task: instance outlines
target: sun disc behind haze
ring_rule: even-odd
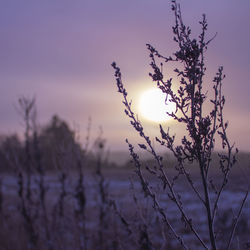
[[[142,93],[139,102],[139,112],[144,118],[153,122],[161,123],[169,120],[173,118],[167,114],[167,112],[171,113],[175,111],[175,104],[166,100],[166,94],[162,93],[161,89],[156,88],[152,88]]]

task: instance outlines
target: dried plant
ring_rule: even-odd
[[[75,209],[75,215],[78,227],[79,232],[80,230],[80,235],[79,239],[80,243],[80,249],[87,249],[88,245],[88,240],[86,228],[86,196],[86,189],[84,181],[84,164],[86,167],[87,161],[87,156],[89,148],[89,144],[91,128],[91,120],[89,117],[87,129],[87,134],[84,148],[82,152],[78,150],[75,151],[75,156],[77,160],[78,179],[77,184],[75,188],[75,191],[74,196],[77,202],[77,206]]]
[[[19,165],[18,170],[19,170],[18,179],[18,195],[20,199],[21,203],[21,213],[23,217],[26,231],[27,231],[29,237],[28,248],[34,249],[36,246],[38,241],[38,237],[37,233],[35,229],[35,224],[37,216],[38,211],[35,206],[36,206],[33,199],[32,194],[31,180],[32,180],[32,165],[31,141],[32,135],[32,121],[35,121],[36,113],[35,102],[35,98],[29,99],[31,98],[21,97],[19,100],[19,111],[23,119],[25,128],[24,138],[25,138],[25,155],[23,164],[19,162],[17,164]]]
[[[35,102],[35,98],[34,97],[32,98],[22,97],[18,99],[19,105],[19,109],[18,107],[19,112],[22,117],[24,124],[25,130],[24,134],[25,140],[25,160],[24,165],[26,170],[27,176],[27,184],[26,197],[30,202],[32,198],[31,195],[31,186],[30,188],[31,182],[32,165],[31,152],[31,148],[32,128],[32,121],[34,121],[36,116]]]
[[[14,136],[3,138],[0,148],[3,158],[14,171],[5,173],[0,179],[0,214],[4,221],[0,231],[12,230],[11,238],[20,237],[22,242],[18,241],[13,241],[1,235],[0,248],[6,249],[97,249],[111,248],[118,249],[122,245],[126,247],[127,243],[124,239],[122,229],[118,228],[117,217],[111,205],[108,185],[103,168],[108,167],[106,141],[102,136],[102,131],[91,147],[89,146],[91,121],[89,121],[85,146],[81,147],[75,132],[70,129],[66,122],[54,115],[52,121],[46,126],[37,128],[35,100],[24,97],[19,100],[20,105],[19,110],[25,125],[24,142],[19,141],[18,137]],[[13,174],[17,174],[16,185],[12,183]],[[145,245],[146,236],[144,232],[141,242]],[[13,213],[14,209],[20,213]],[[3,192],[1,185],[3,179]],[[13,187],[14,193],[10,192]]]
[[[94,143],[94,147],[96,152],[96,159],[95,176],[97,183],[98,203],[98,212],[99,216],[98,235],[99,247],[102,249],[104,246],[104,240],[105,242],[104,236],[105,228],[109,227],[108,226],[108,223],[107,218],[109,210],[108,184],[105,179],[102,168],[105,163],[106,159],[105,156],[106,152],[105,145],[106,141],[103,137],[103,132],[101,127],[100,129],[100,133],[98,137],[96,139]]]
[[[204,56],[209,44],[213,39],[206,40],[207,22],[205,14],[200,22],[201,32],[197,39],[191,38],[191,29],[184,24],[179,4],[173,0],[172,5],[175,21],[173,28],[174,40],[178,47],[177,51],[170,56],[163,56],[151,45],[147,43],[152,71],[149,75],[169,100],[175,104],[176,108],[175,112],[168,113],[176,122],[185,126],[187,133],[183,136],[178,146],[175,136],[171,134],[168,128],[167,132],[160,124],[160,132],[161,138],[156,137],[156,141],[172,153],[176,159],[178,163],[175,167],[178,175],[171,177],[163,163],[163,157],[157,153],[150,138],[145,132],[142,124],[134,112],[126,90],[123,84],[120,69],[115,62],[111,64],[115,70],[116,84],[122,96],[125,107],[125,113],[129,118],[132,126],[144,140],[145,144],[139,144],[139,147],[151,153],[157,166],[153,169],[147,166],[148,173],[157,176],[163,188],[174,203],[181,216],[182,222],[193,234],[204,249],[219,249],[218,244],[220,240],[216,232],[215,224],[219,207],[218,205],[224,190],[229,181],[229,175],[236,162],[237,149],[231,144],[227,134],[228,122],[225,122],[223,112],[225,101],[222,91],[222,82],[225,77],[223,73],[223,67],[219,67],[212,85],[214,97],[209,101],[212,105],[211,111],[207,112],[209,105],[207,93],[203,89],[206,70]],[[176,230],[169,217],[164,206],[157,197],[159,196],[144,173],[142,163],[134,150],[134,146],[126,140],[136,168],[136,172],[140,180],[145,195],[152,198],[154,208],[162,217],[163,221],[183,248],[189,249],[182,235]],[[209,241],[205,240],[199,229],[188,212],[181,199],[181,194],[176,190],[177,180],[180,176],[184,176],[191,190],[195,194],[202,205],[207,218],[206,223],[209,236]],[[223,244],[223,249],[230,249],[235,233],[236,228],[249,192],[249,186],[239,206],[238,212],[231,218],[232,224],[227,240]],[[222,153],[218,154],[221,177],[215,184],[211,170],[215,168],[212,156],[216,143],[220,140],[222,148]],[[173,78],[166,78],[163,74],[163,66],[170,64],[178,65],[174,71],[176,79],[180,83],[173,83]],[[186,164],[198,165],[200,188],[194,182],[194,178]],[[215,195],[215,199],[210,198]]]
[[[0,214],[2,214],[3,204],[3,197],[2,184],[2,180],[0,176]]]

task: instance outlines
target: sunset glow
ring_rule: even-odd
[[[147,119],[151,121],[159,123],[164,122],[170,119],[173,119],[166,112],[171,113],[175,111],[175,104],[168,101],[166,103],[166,96],[161,90],[156,88],[152,88],[142,93],[139,104],[139,111],[142,116]]]
[[[93,119],[92,130],[93,138],[101,125],[111,150],[127,150],[127,146],[123,139],[132,133],[128,117],[124,116],[124,108],[116,86],[113,69],[110,64],[115,61],[121,70],[123,81],[128,93],[128,100],[132,101],[135,114],[145,120],[146,126],[155,128],[158,133],[158,123],[164,122],[166,126],[170,126],[180,137],[185,133],[176,124],[174,120],[170,120],[166,113],[170,105],[164,105],[165,97],[159,99],[154,97],[150,102],[147,97],[144,104],[139,104],[145,91],[155,86],[148,74],[153,73],[150,64],[149,52],[145,46],[148,42],[164,56],[172,56],[176,51],[176,44],[173,40],[172,26],[174,25],[174,17],[170,7],[170,1],[163,0],[155,1],[119,1],[115,0],[99,1],[68,1],[64,0],[24,1],[13,0],[0,2],[0,28],[1,34],[0,51],[2,60],[0,60],[0,88],[2,95],[0,99],[0,110],[1,120],[0,135],[17,132],[21,136],[24,129],[20,123],[21,119],[15,108],[17,101],[20,96],[36,97],[39,124],[46,124],[55,113],[70,124],[79,123],[82,144],[84,141],[89,116]],[[216,1],[179,0],[183,11],[183,21],[192,28],[192,35],[198,41],[198,35],[201,27],[198,22],[202,19],[202,13],[206,14],[208,22],[207,40],[211,39],[217,32],[217,35],[204,55],[207,68],[204,85],[208,94],[207,103],[213,95],[212,82],[219,65],[224,66],[226,77],[223,83],[223,89],[226,101],[225,116],[230,123],[229,129],[232,139],[241,150],[250,151],[249,133],[250,113],[249,83],[250,53],[249,47],[250,41],[250,32],[246,31],[246,26],[250,21],[250,1],[230,1],[226,0]],[[174,78],[173,87],[177,89],[180,80],[174,71],[175,62],[167,67],[163,66],[164,79]],[[136,136],[132,136],[132,140],[136,141]],[[209,109],[203,111],[209,114]],[[158,102],[162,102],[159,107]]]

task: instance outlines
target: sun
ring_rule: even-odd
[[[172,119],[172,117],[167,114],[167,112],[171,113],[175,111],[175,104],[166,100],[166,94],[162,93],[161,89],[156,88],[152,88],[142,93],[139,102],[139,113],[146,119],[155,122],[160,123]]]

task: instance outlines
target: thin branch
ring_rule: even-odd
[[[236,217],[234,220],[233,226],[230,234],[229,240],[227,246],[226,250],[227,249],[230,249],[234,234],[235,234],[235,230],[238,224],[239,220],[240,217],[244,206],[248,197],[249,192],[250,188],[250,185],[249,185],[244,197],[241,204],[240,208]]]

